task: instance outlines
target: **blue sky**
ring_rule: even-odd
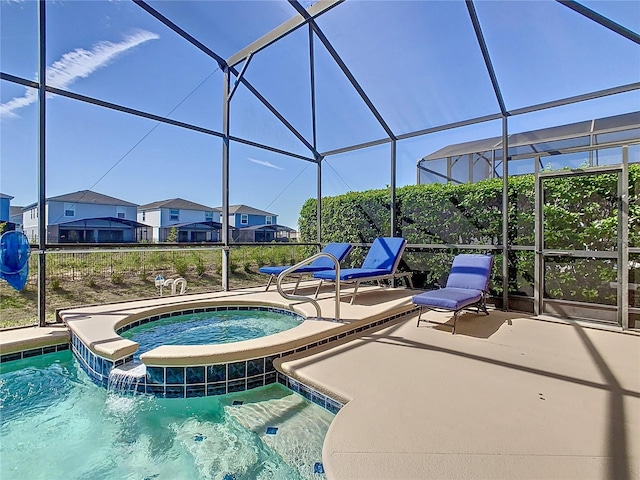
[[[498,107],[463,1],[392,2],[349,0],[322,16],[317,22],[392,129],[399,134],[498,112]],[[48,83],[60,88],[219,131],[222,125],[222,75],[215,62],[129,1],[50,1],[47,6],[47,49]],[[214,207],[221,205],[222,144],[217,138],[63,98],[51,96],[47,103],[47,197],[90,188],[138,204],[179,197]],[[640,47],[552,1],[477,1],[476,8],[508,110],[640,80]],[[295,227],[303,201],[316,195],[316,164],[232,142],[230,174],[230,203],[242,203],[278,214],[280,223]],[[286,1],[150,1],[153,6],[225,59],[297,13]],[[34,91],[3,80],[0,84],[0,191],[15,197],[12,205],[27,205],[37,200],[37,106]],[[311,142],[311,117],[307,29],[301,29],[255,55],[246,71],[246,78]],[[319,41],[315,41],[318,149],[324,151],[385,137],[384,132]],[[2,72],[28,79],[37,79],[37,13],[35,1],[0,0],[0,67]],[[322,176],[324,196],[383,187],[390,183],[389,145],[328,157]],[[304,156],[310,152],[241,85],[231,103],[231,133]],[[510,119],[510,132],[520,131],[639,110],[640,94],[634,92]],[[398,186],[416,183],[416,160],[448,144],[501,135],[500,121],[409,139],[398,144],[397,179]],[[640,31],[640,1],[584,1],[585,5],[636,32]]]

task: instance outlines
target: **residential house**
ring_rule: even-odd
[[[171,240],[174,232],[176,242],[213,242],[220,241],[221,235],[220,210],[180,198],[176,198],[154,202],[138,207],[137,220],[152,227],[152,241],[157,242],[165,242]]]
[[[0,193],[0,223],[5,223],[3,231],[15,230],[15,224],[11,222],[10,211],[10,202],[14,197],[6,194]]]
[[[149,233],[149,227],[136,221],[137,205],[133,203],[88,190],[84,190],[68,194],[48,198],[45,205],[47,232],[47,243],[111,243],[134,242],[148,239]],[[25,207],[23,213],[23,231],[32,242],[38,241],[38,204],[32,204]]]
[[[10,218],[9,222],[15,224],[15,230],[22,231],[22,227],[23,215],[24,207],[18,206],[10,206]]]
[[[272,213],[244,205],[234,205],[229,207],[229,225],[232,227],[231,234],[233,241],[244,243],[282,241],[289,241],[290,238],[294,238],[296,231],[286,226],[277,224],[277,215]]]

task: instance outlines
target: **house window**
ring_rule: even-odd
[[[117,208],[117,218],[123,219],[126,218],[126,214],[125,207],[119,206]]]
[[[67,217],[74,217],[75,215],[75,204],[71,203],[65,203],[64,206],[64,216]]]
[[[177,209],[171,209],[169,219],[172,221],[178,221],[179,219],[179,210]]]
[[[241,225],[248,225],[248,214],[241,214],[241,218],[240,221]]]
[[[146,211],[143,211],[142,214],[142,220],[143,222],[146,221]]]
[[[205,211],[205,221],[213,221],[213,212],[211,211]]]
[[[273,224],[273,217],[271,216],[266,216],[265,219],[265,223],[269,225],[272,224]]]

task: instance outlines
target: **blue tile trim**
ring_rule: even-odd
[[[161,385],[165,384],[165,369],[162,367],[148,366],[146,369],[147,372],[146,377],[146,383],[156,385]]]
[[[206,396],[206,389],[204,385],[195,385],[197,386],[188,385],[186,388],[186,397],[188,398],[197,397],[201,397]]]
[[[240,379],[242,380],[237,380],[229,381],[227,387],[228,394],[229,393],[243,391],[247,389],[246,386],[246,379]]]
[[[22,356],[22,352],[17,352],[15,353],[5,354],[0,356],[0,359],[1,363],[7,362],[10,361],[19,360],[23,358]]]
[[[205,374],[206,370],[204,366],[197,366],[193,367],[186,367],[186,384],[205,384]]]
[[[211,365],[207,366],[207,382],[210,383],[215,382],[226,381],[226,377],[227,365],[225,364],[220,364],[216,365]]]
[[[247,378],[247,382],[246,386],[247,390],[260,387],[264,385],[265,383],[265,379],[264,375],[260,375],[251,378]]]
[[[283,374],[279,373],[278,376],[278,381],[286,387],[325,409],[335,414],[343,407],[342,403],[306,385]]]
[[[147,374],[130,389],[138,392],[165,398],[188,398],[202,396],[212,396],[247,390],[278,382],[311,401],[335,414],[343,407],[342,403],[312,388],[276,371],[273,363],[275,359],[306,351],[321,345],[326,345],[415,312],[414,309],[366,325],[355,327],[348,331],[290,350],[268,356],[221,364],[184,366],[147,366]],[[97,384],[107,386],[109,373],[112,368],[134,360],[132,356],[114,362],[97,356],[72,333],[72,348],[82,367]],[[163,314],[139,320],[129,325],[139,325],[171,316],[171,314]],[[271,311],[286,312],[294,317],[298,314],[271,307],[242,307],[246,309],[259,309]],[[241,309],[241,307],[224,307],[201,309],[208,311]]]
[[[185,398],[185,387],[183,386],[171,386],[167,385],[165,388],[165,394],[166,398]]]
[[[227,394],[226,385],[225,381],[220,383],[207,384],[207,396],[222,395]]]
[[[133,361],[133,355],[114,361],[97,355],[93,352],[71,331],[71,348],[72,352],[78,361],[81,367],[94,383],[104,387],[108,386],[109,373],[115,367]]]
[[[163,398],[165,397],[164,390],[164,386],[151,385],[147,385],[146,388],[146,393],[153,396]]]
[[[171,384],[172,385],[183,385],[185,382],[185,367],[166,367],[165,372],[165,381],[167,385]]]
[[[262,358],[247,360],[246,365],[246,373],[247,377],[252,376],[259,375],[265,373],[264,368],[265,360],[266,359]]]
[[[68,341],[67,343],[47,346],[38,348],[15,352],[7,354],[0,355],[0,363],[4,363],[10,361],[20,360],[26,358],[27,358],[70,349]]]
[[[238,362],[235,362],[227,364],[228,378],[230,380],[234,380],[246,378],[247,374],[246,373],[246,361],[242,361]]]

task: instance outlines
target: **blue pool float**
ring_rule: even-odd
[[[14,231],[10,231],[0,235],[0,278],[4,279],[16,290],[21,291],[26,284],[28,278],[30,249],[28,239],[22,232]]]

